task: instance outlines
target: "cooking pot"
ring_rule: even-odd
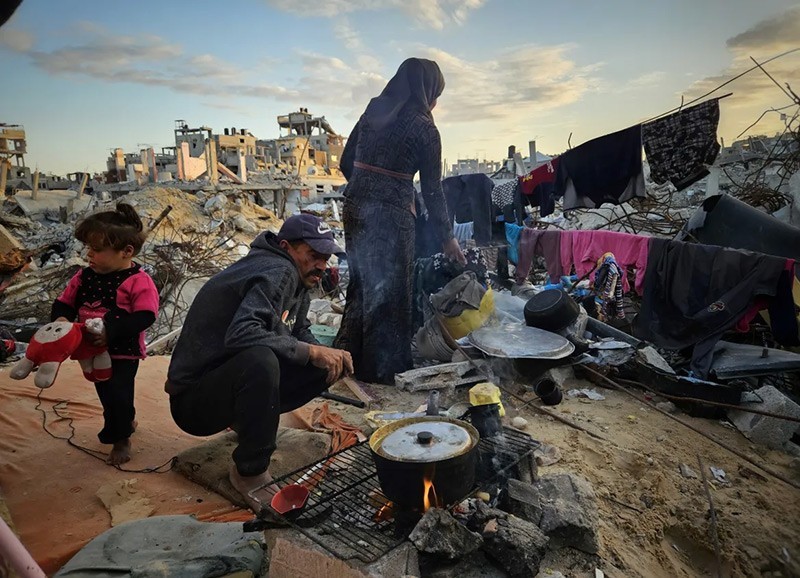
[[[369,441],[382,491],[389,500],[401,506],[414,509],[423,509],[426,490],[425,480],[432,482],[436,498],[435,502],[442,506],[453,504],[467,496],[474,487],[479,433],[473,426],[461,420],[436,416],[425,416],[398,420],[381,427],[372,434]],[[429,498],[434,506],[433,495],[429,493]]]
[[[547,289],[530,298],[524,307],[524,315],[526,323],[529,327],[534,327],[553,332],[559,332],[574,322],[580,314],[580,306],[566,292],[560,289]]]

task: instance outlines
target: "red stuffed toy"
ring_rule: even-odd
[[[86,324],[63,321],[52,322],[37,330],[30,342],[24,357],[11,370],[10,377],[18,380],[26,378],[35,367],[39,367],[34,380],[35,385],[41,388],[48,388],[54,383],[61,363],[70,357],[79,361],[85,377],[90,381],[103,381],[111,378],[111,360],[105,347],[92,346],[89,334],[101,334],[103,329],[102,319],[89,319]]]

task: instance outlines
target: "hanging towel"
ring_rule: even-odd
[[[643,236],[611,231],[561,231],[560,250],[563,274],[568,274],[573,264],[578,277],[588,274],[596,264],[597,260],[607,252],[613,253],[617,264],[625,274],[621,277],[624,292],[629,292],[628,273],[629,269],[635,268],[636,272],[635,281],[635,291],[641,295],[644,285],[649,253],[649,244],[653,238]]]
[[[554,194],[556,198],[564,196],[564,210],[581,207],[598,207],[604,203],[620,204],[635,197],[646,197],[642,168],[641,145],[641,126],[637,125],[632,127],[592,140],[566,152],[560,156],[556,174]]]
[[[685,109],[642,126],[642,140],[646,156],[650,165],[650,176],[655,183],[662,184],[669,181],[680,191],[709,174],[705,166],[713,164],[720,149],[716,136],[719,119],[719,100],[715,99]]]

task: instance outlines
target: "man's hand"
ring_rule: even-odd
[[[466,259],[460,247],[458,241],[454,238],[452,238],[443,245],[443,252],[447,257],[463,266],[466,266]]]
[[[319,345],[309,345],[309,361],[316,367],[327,370],[328,373],[326,383],[331,384],[343,376],[351,375],[354,371],[352,359],[350,353],[346,351]]]

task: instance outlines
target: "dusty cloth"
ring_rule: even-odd
[[[71,433],[68,420],[59,420],[53,412],[53,404],[60,399],[70,400],[60,406],[59,413],[72,418],[75,431],[73,442],[97,451],[102,457],[107,448],[96,441],[94,434],[103,425],[102,409],[93,388],[88,387],[77,362],[66,362],[61,367],[57,385],[43,392],[26,381],[10,380],[7,370],[0,370],[0,486],[19,535],[23,543],[47,574],[51,575],[88,542],[110,528],[110,516],[96,494],[100,487],[133,477],[137,478],[137,486],[155,507],[155,515],[190,514],[205,518],[228,516],[240,520],[250,520],[253,513],[232,507],[227,500],[192,483],[174,471],[161,474],[123,472],[68,445],[65,440],[52,438],[42,430],[42,413],[36,410],[37,395],[41,391],[42,408],[47,414],[47,429],[57,436],[68,437]],[[123,469],[138,470],[166,464],[165,471],[172,457],[195,444],[196,438],[181,432],[170,417],[163,390],[163,384],[169,357],[150,357],[140,368],[137,381],[136,404],[139,410],[138,427],[132,438],[132,459]]]
[[[620,204],[636,196],[645,197],[642,169],[641,145],[641,127],[637,125],[626,129],[594,139],[566,152],[560,156],[555,179],[555,197],[565,197],[564,206],[565,210],[581,207],[598,207],[604,203]],[[566,196],[570,182],[574,188],[574,195]]]
[[[72,578],[76,576],[106,576],[113,575],[141,578],[157,576],[163,578],[208,578],[220,576],[259,576],[264,555],[263,537],[256,533],[243,534],[241,523],[202,523],[189,516],[162,516],[121,525],[100,535],[83,549],[55,577]]]
[[[442,253],[438,253],[429,258],[419,259],[415,262],[413,275],[414,283],[413,293],[414,317],[414,325],[415,329],[423,325],[427,318],[426,313],[429,313],[428,301],[431,295],[438,292],[446,285],[465,271],[472,271],[483,286],[488,286],[489,280],[487,261],[482,251],[474,247],[463,252],[467,263],[464,266],[450,259]]]
[[[705,166],[713,164],[720,149],[716,136],[720,113],[718,98],[685,109],[670,115],[642,125],[642,142],[650,167],[650,178],[659,185],[669,181],[680,191],[709,174]]]
[[[515,279],[518,285],[523,283],[527,280],[532,264],[534,255],[544,257],[549,277],[554,282],[562,276],[560,248],[561,239],[560,230],[542,230],[530,228],[524,228],[521,233],[519,244],[519,257],[517,265]]]
[[[629,269],[636,268],[635,289],[638,294],[642,294],[645,281],[645,275],[647,267],[651,237],[608,231],[562,231],[560,239],[561,245],[560,249],[562,269],[566,275],[574,264],[576,273],[580,277],[586,275],[595,267],[597,262],[605,253],[610,252],[614,254],[618,266],[623,270],[622,285],[625,292],[629,292],[628,273]]]
[[[697,377],[706,378],[712,365],[714,346],[725,331],[733,328],[758,297],[775,297],[781,291],[792,291],[783,281],[787,263],[786,259],[755,253],[712,246],[652,239],[645,280],[642,307],[634,326],[635,334],[664,348],[677,349],[694,346],[691,367]],[[784,303],[791,296],[783,295],[778,301]],[[796,321],[793,334],[797,335],[796,318],[789,316]]]
[[[287,253],[278,246],[275,234],[267,232],[259,235],[252,243],[250,252],[242,259],[213,276],[199,291],[187,314],[181,334],[175,348],[169,370],[167,392],[175,395],[194,386],[209,371],[218,367],[235,353],[251,347],[269,347],[278,356],[301,367],[308,362],[309,344],[319,344],[311,332],[307,317],[310,300],[307,290],[302,285],[297,267]]]
[[[474,272],[466,271],[451,281],[439,292],[431,296],[431,303],[437,311],[446,317],[457,317],[467,309],[478,310],[486,289],[479,283]]]
[[[367,439],[358,427],[348,423],[337,413],[331,412],[328,402],[313,403],[293,411],[293,415],[302,421],[309,431],[322,432],[330,434],[332,439],[330,453],[338,452]]]

